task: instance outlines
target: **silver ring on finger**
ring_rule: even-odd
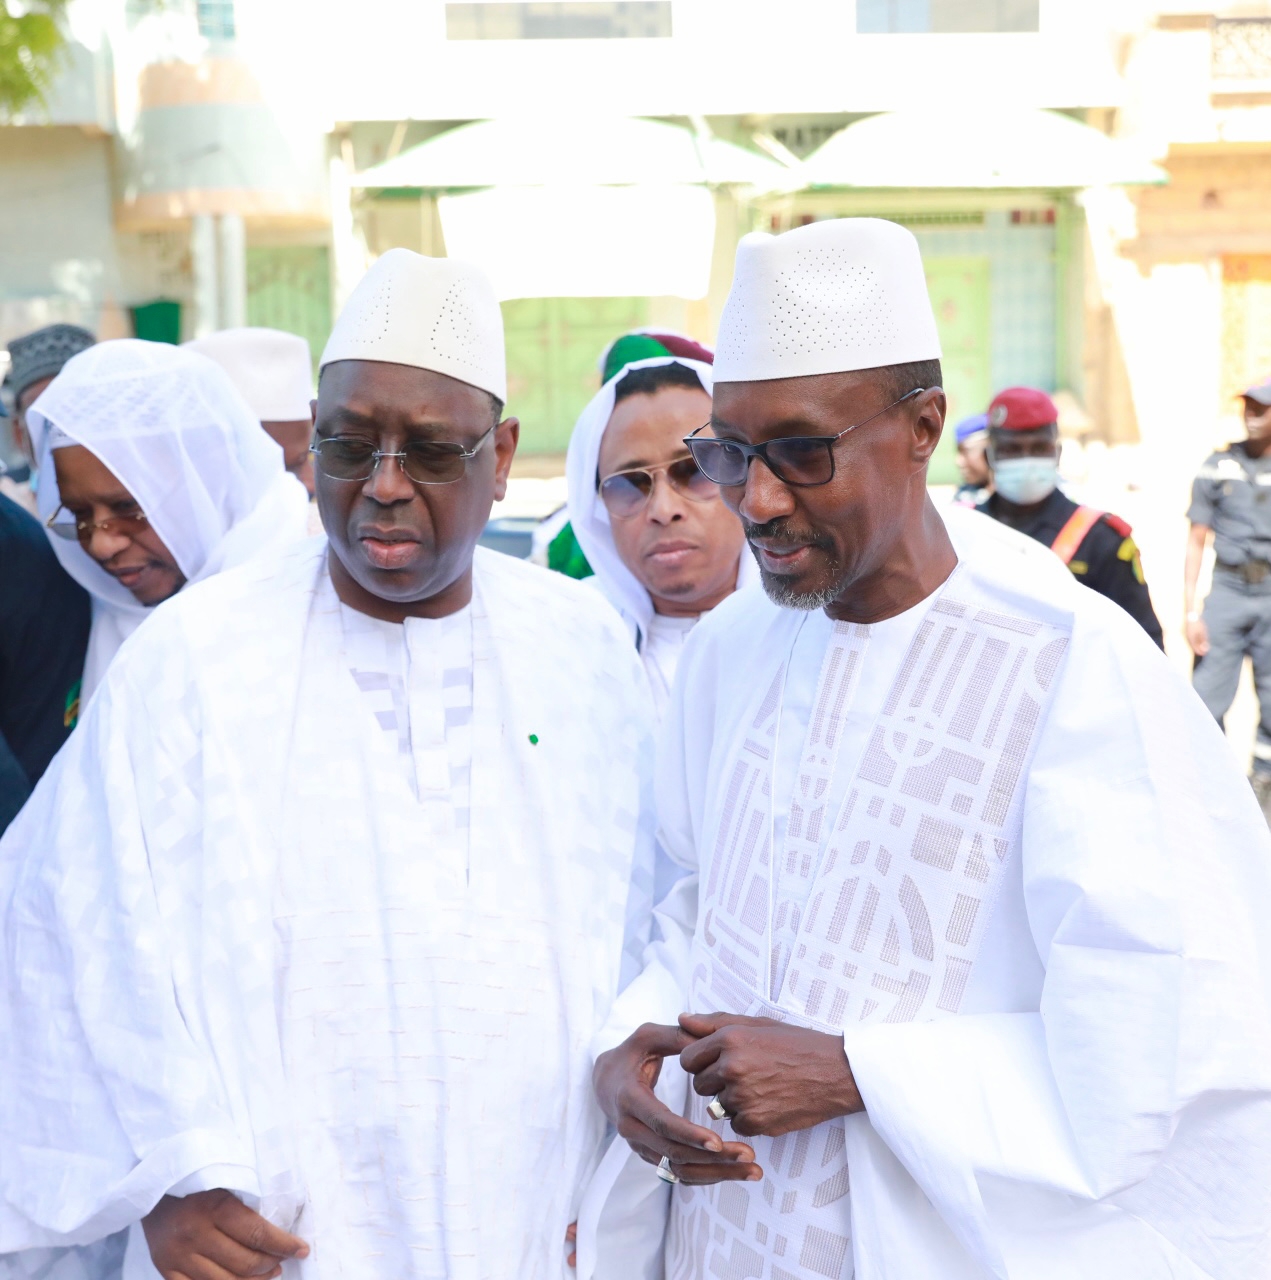
[[[706,1109],[711,1118],[717,1121],[723,1121],[727,1116],[727,1112],[718,1094],[711,1100]]]
[[[659,1162],[656,1171],[659,1178],[668,1183],[674,1184],[680,1182],[680,1178],[672,1171],[670,1159],[668,1156],[663,1156]]]

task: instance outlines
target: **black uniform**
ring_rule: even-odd
[[[0,494],[0,832],[7,825],[74,726],[90,625],[90,596],[63,571],[40,524],[16,504]]]
[[[1116,516],[1104,513],[1082,540],[1068,565],[1078,580],[1112,600],[1134,617],[1158,646],[1163,648],[1163,630],[1152,606],[1137,547],[1131,535],[1131,528]],[[1056,489],[1027,521],[1010,526],[1051,547],[1079,505]],[[996,493],[975,509],[995,519],[1002,519],[997,509],[998,498]]]

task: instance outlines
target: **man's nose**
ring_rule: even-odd
[[[683,507],[684,499],[676,490],[665,473],[659,473],[654,476],[653,486],[645,511],[647,519],[656,524],[668,524],[683,517],[684,513]]]
[[[100,564],[104,564],[125,548],[132,539],[126,535],[98,528],[94,528],[84,546],[91,558]]]
[[[415,495],[415,488],[402,467],[404,459],[392,455],[376,457],[373,472],[363,486],[363,494],[381,505],[410,500]]]
[[[787,517],[793,513],[795,505],[791,489],[778,479],[759,457],[751,461],[744,486],[722,490],[725,500],[747,522],[759,525],[778,518]],[[732,496],[739,493],[741,497],[734,503]]]

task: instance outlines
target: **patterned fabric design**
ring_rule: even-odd
[[[795,794],[791,798],[784,850],[774,873],[774,913],[769,965],[771,993],[781,989],[798,937],[804,909],[817,871],[828,822],[833,821],[833,813],[826,814],[831,801],[830,790],[842,740],[843,718],[850,707],[869,638],[869,628],[837,622],[826,650],[804,746]],[[773,717],[771,735],[775,738],[779,707]]]
[[[867,660],[869,628],[836,627],[823,661],[795,787],[776,891],[770,894],[766,834],[771,828],[768,779],[786,672],[777,672],[743,733],[718,811],[694,951],[689,1007],[788,1019],[834,1032],[856,1022],[926,1020],[958,1012],[1005,866],[1017,852],[1022,782],[1069,639],[1051,623],[1007,613],[956,571],[928,608],[844,794],[833,794],[835,741],[861,664]],[[667,1277],[844,1278],[852,1275],[849,1182],[842,1120],[779,1138],[749,1138],[767,1175],[760,1184],[674,1190]],[[813,876],[807,911],[794,920],[789,885]],[[690,1118],[731,1137],[730,1126],[708,1119],[703,1098],[690,1094]]]
[[[340,610],[345,650],[350,672],[400,760],[403,774],[418,800],[442,799],[452,814],[454,829],[466,832],[470,824],[473,695],[472,606],[441,619],[410,619],[403,625],[375,619],[342,605]]]
[[[747,1137],[766,1176],[759,1184],[723,1183],[708,1187],[675,1187],[667,1239],[667,1280],[810,1280],[814,1277],[847,1280],[853,1275],[848,1168],[843,1120],[773,1138]],[[706,1113],[707,1100],[690,1091],[689,1118],[720,1133],[727,1140],[737,1140],[727,1122],[714,1122]],[[780,1016],[775,1010],[758,1010],[771,1016]]]

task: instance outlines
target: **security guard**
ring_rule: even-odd
[[[956,463],[961,482],[954,495],[954,502],[960,505],[974,507],[983,503],[991,491],[989,467],[987,455],[988,434],[986,413],[978,413],[957,423],[955,427]]]
[[[1044,391],[1017,386],[999,393],[988,409],[988,453],[995,492],[976,509],[1050,546],[1081,582],[1116,602],[1137,620],[1157,646],[1163,647],[1163,629],[1153,610],[1138,551],[1128,524],[1117,516],[1073,502],[1058,489],[1059,442],[1056,405]]]
[[[1260,713],[1251,781],[1264,812],[1271,820],[1271,385],[1270,381],[1243,392],[1246,439],[1210,455],[1194,481],[1188,518],[1191,523],[1185,565],[1184,600],[1187,639],[1195,655],[1193,686],[1220,724],[1234,699],[1245,655],[1251,657]],[[1211,533],[1214,539],[1215,561],[1212,586],[1201,613],[1196,610],[1195,595],[1201,561]]]

